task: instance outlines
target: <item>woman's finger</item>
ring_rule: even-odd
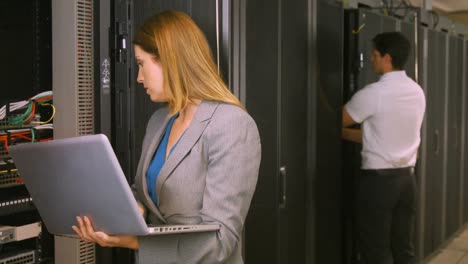
[[[78,216],[76,216],[79,227],[80,232],[82,235],[82,239],[88,242],[94,242],[89,233],[88,232],[88,228],[87,230],[86,224],[82,218]]]
[[[80,230],[77,226],[73,225],[72,228],[77,234],[81,239],[83,236]]]
[[[86,232],[90,238],[91,239],[95,242],[97,243],[101,242],[99,238],[96,235],[96,233],[92,224],[89,218],[85,216],[83,217],[86,230]]]
[[[84,217],[84,224],[86,231],[89,235],[94,236],[95,231],[94,230],[93,226],[92,226],[91,222],[88,217],[84,216],[83,219]]]

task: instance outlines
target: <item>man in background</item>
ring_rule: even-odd
[[[357,244],[361,263],[369,264],[392,263],[404,264],[413,263],[415,254],[412,240],[414,231],[416,208],[416,186],[414,172],[420,140],[420,132],[425,110],[425,97],[422,89],[417,83],[407,76],[403,69],[410,52],[410,43],[400,32],[386,32],[376,35],[373,39],[374,50],[371,59],[375,73],[382,76],[377,82],[370,84],[359,90],[343,108],[343,126],[342,135],[343,139],[363,144],[362,154],[362,174],[357,178],[356,187],[356,222]],[[362,130],[349,127],[360,122]]]

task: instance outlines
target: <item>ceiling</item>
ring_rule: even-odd
[[[451,13],[451,12],[455,12],[468,11],[468,0],[432,0],[432,5],[433,9],[438,9],[444,12]],[[425,0],[410,0],[411,3],[418,6],[421,6],[424,1]]]

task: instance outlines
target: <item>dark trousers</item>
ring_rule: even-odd
[[[416,207],[416,186],[413,168],[402,168],[400,169],[363,170],[356,183],[356,220],[357,248],[361,264],[406,264],[413,263],[415,254],[414,253],[413,239],[414,231]]]

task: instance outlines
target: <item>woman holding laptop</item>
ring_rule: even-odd
[[[77,225],[72,227],[84,241],[95,242],[104,247],[123,247],[137,250],[137,262],[142,263],[243,263],[241,254],[242,244],[242,232],[245,220],[256,185],[261,155],[260,139],[256,124],[238,100],[229,90],[219,75],[205,36],[190,17],[179,11],[166,11],[147,19],[135,34],[134,42],[135,56],[139,68],[137,81],[142,84],[152,102],[167,102],[167,107],[157,110],[149,120],[135,179],[135,196],[141,204],[149,224],[220,224],[220,230],[207,232],[138,237],[127,235],[110,236],[102,232],[95,232],[89,218],[77,216]]]

